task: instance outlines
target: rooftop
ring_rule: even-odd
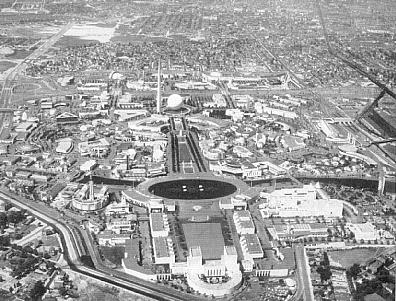
[[[151,221],[152,231],[161,231],[165,230],[164,224],[163,215],[162,213],[153,213],[150,215]]]
[[[247,234],[241,236],[241,239],[244,239],[246,242],[246,244],[249,254],[259,254],[263,253],[263,251],[257,235],[255,234]]]
[[[186,240],[188,249],[199,246],[201,248],[202,256],[204,260],[211,259],[220,259],[224,252],[224,240],[221,229],[221,225],[218,223],[188,223],[183,225],[183,230]]]
[[[167,239],[164,237],[157,237],[153,238],[154,242],[154,246],[155,256],[156,258],[160,258],[169,257],[169,252],[167,244]]]

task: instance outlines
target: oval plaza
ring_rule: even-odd
[[[152,238],[154,258],[155,263],[168,266],[169,270],[167,277],[183,275],[192,289],[203,294],[221,296],[232,293],[240,284],[242,280],[242,274],[239,263],[236,249],[232,242],[224,238],[226,230],[224,228],[225,223],[221,214],[221,209],[246,209],[248,196],[245,194],[249,188],[245,183],[236,179],[223,179],[207,173],[199,176],[188,174],[153,179],[142,183],[134,190],[123,191],[123,197],[128,201],[137,205],[147,207],[150,213],[150,229]],[[149,279],[155,279],[159,275],[138,275],[136,270],[128,269],[128,256],[124,260],[125,270],[129,273]],[[184,255],[174,253],[183,248]],[[184,242],[180,242],[177,231]],[[173,217],[177,215],[177,222]],[[176,226],[179,230],[175,231]]]

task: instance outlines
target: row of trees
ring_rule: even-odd
[[[0,227],[2,228],[6,228],[10,223],[17,224],[25,220],[26,218],[26,210],[19,210],[21,211],[16,211],[0,212]]]

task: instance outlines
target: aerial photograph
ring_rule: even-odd
[[[0,301],[206,301],[395,301],[396,269],[396,0],[0,0]]]

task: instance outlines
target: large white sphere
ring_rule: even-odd
[[[175,110],[181,107],[183,103],[183,99],[180,95],[176,94],[173,94],[169,96],[167,102],[167,108],[170,109]]]

